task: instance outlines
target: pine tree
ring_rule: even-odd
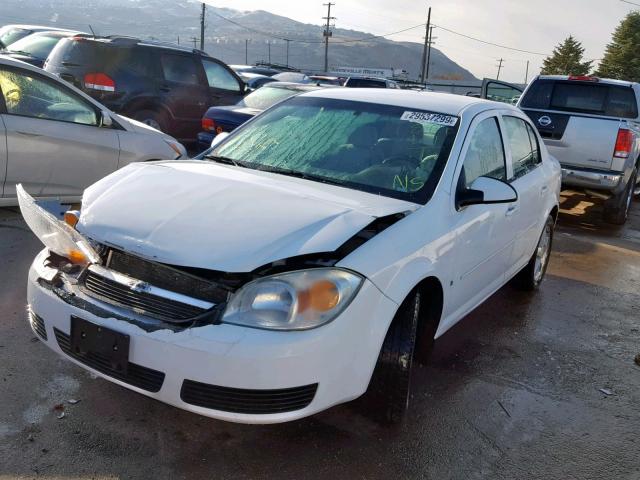
[[[592,61],[583,61],[584,49],[581,43],[571,35],[554,49],[553,54],[545,59],[543,63],[542,74],[547,75],[587,75],[591,69],[592,65]]]
[[[622,21],[613,33],[612,42],[607,45],[604,57],[601,62],[597,72],[598,76],[616,79],[634,81],[640,81],[640,50],[637,45],[640,45],[640,12],[635,11],[628,14]]]

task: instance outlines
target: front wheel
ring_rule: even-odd
[[[537,289],[542,282],[545,276],[549,262],[552,248],[553,236],[555,222],[552,216],[549,216],[546,221],[538,243],[534,252],[529,262],[518,274],[515,279],[516,285],[523,290],[532,291]]]
[[[399,423],[403,418],[408,406],[410,391],[410,376],[412,367],[421,302],[421,291],[417,288],[405,300],[399,308],[386,335],[370,385],[369,392],[375,403],[374,408],[383,415],[383,420],[388,423]]]

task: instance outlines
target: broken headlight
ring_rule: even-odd
[[[357,293],[364,279],[353,272],[337,269],[313,269],[276,275],[259,279],[245,285],[230,300],[221,321],[227,323],[271,330],[303,330],[317,327],[332,321],[345,309]]]
[[[16,189],[21,212],[25,221],[29,227],[42,243],[52,252],[68,259],[74,264],[85,265],[92,263],[100,263],[100,257],[84,238],[69,225],[60,221],[53,215],[37,205],[34,199],[23,188],[19,183]]]

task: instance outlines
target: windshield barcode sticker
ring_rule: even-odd
[[[456,125],[458,118],[454,116],[433,113],[419,112],[405,111],[401,117],[401,120],[409,121],[426,124],[433,124],[452,127]]]

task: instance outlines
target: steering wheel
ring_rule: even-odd
[[[405,156],[399,155],[394,155],[384,159],[382,163],[383,165],[390,166],[406,167],[410,169],[416,169],[418,166],[417,161],[409,159]]]

